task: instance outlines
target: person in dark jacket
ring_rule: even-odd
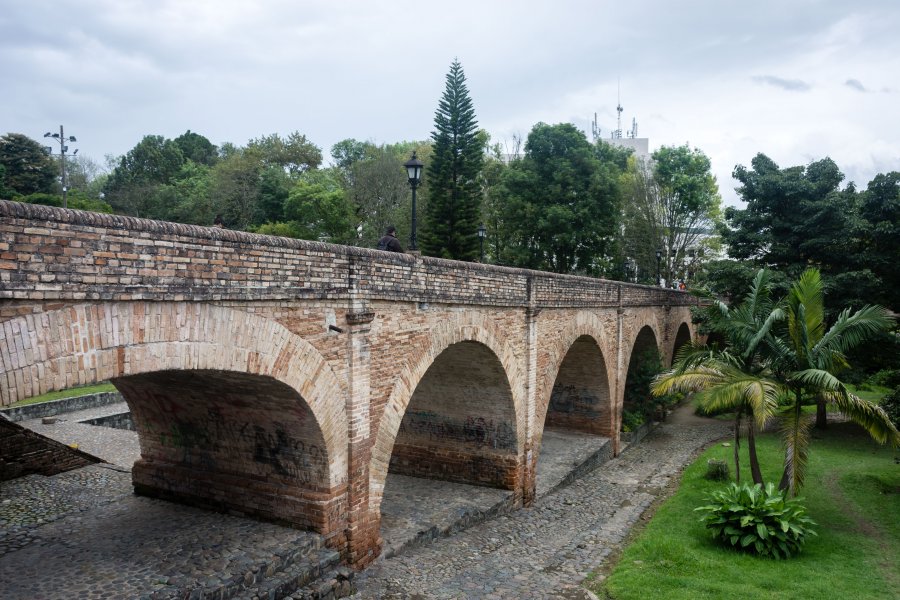
[[[396,236],[396,228],[392,225],[387,228],[385,235],[378,241],[377,249],[395,252],[403,252],[403,249],[399,241]]]

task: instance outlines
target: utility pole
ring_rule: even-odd
[[[63,208],[67,208],[67,184],[66,161],[66,151],[69,149],[65,142],[75,142],[77,141],[75,137],[71,136],[67,139],[64,135],[64,130],[61,124],[59,134],[48,132],[44,134],[44,138],[54,138],[59,142],[60,146],[61,160],[61,178],[63,198]]]

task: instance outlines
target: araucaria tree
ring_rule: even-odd
[[[477,178],[483,164],[483,151],[478,134],[475,112],[465,82],[465,76],[459,61],[454,61],[446,78],[446,87],[435,115],[435,130],[432,134],[433,144],[433,156],[427,167],[429,198],[421,240],[422,252],[428,255],[463,260],[476,260],[479,250],[477,234],[481,197],[481,192]]]

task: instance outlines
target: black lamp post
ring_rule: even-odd
[[[77,142],[76,138],[73,136],[66,138],[64,135],[64,130],[61,124],[59,134],[48,132],[44,134],[45,139],[49,137],[56,139],[59,142],[61,151],[61,178],[63,197],[63,207],[67,209],[67,190],[66,157],[66,151],[69,149],[65,142]]]
[[[657,286],[661,286],[662,281],[661,280],[661,265],[662,251],[659,247],[656,251],[657,267]]]
[[[479,225],[478,230],[477,230],[480,243],[480,262],[484,263],[484,242],[486,235],[486,229],[483,223]]]
[[[422,169],[424,164],[416,158],[416,151],[413,151],[411,159],[404,164],[408,174],[408,179],[412,189],[412,204],[411,227],[409,250],[413,251],[417,251],[417,226],[416,203],[416,190],[421,178]]]

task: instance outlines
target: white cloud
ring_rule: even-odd
[[[762,151],[786,167],[830,155],[861,186],[879,171],[900,169],[900,124],[894,119],[893,90],[900,89],[900,8],[891,2],[864,0],[849,5],[838,0],[740,3],[692,2],[673,4],[640,0],[610,5],[588,1],[458,2],[452,5],[422,4],[413,6],[387,2],[261,1],[97,0],[76,4],[42,0],[11,0],[0,17],[0,66],[4,75],[4,93],[0,98],[0,133],[14,130],[36,138],[61,123],[79,137],[82,155],[123,154],[147,134],[178,135],[189,129],[220,142],[242,143],[266,133],[301,130],[326,151],[346,136],[385,142],[428,137],[449,63],[458,56],[465,69],[480,123],[500,142],[527,133],[536,122],[571,121],[588,132],[595,111],[605,134],[615,127],[617,84],[620,80],[625,128],[637,117],[640,135],[651,139],[651,146],[689,143],[709,154],[727,202],[736,202],[730,171]]]

